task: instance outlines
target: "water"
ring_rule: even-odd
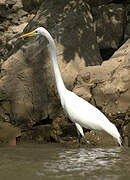
[[[119,147],[105,148],[79,148],[66,147],[62,145],[54,144],[45,144],[43,145],[29,144],[27,145],[18,145],[14,147],[0,147],[0,180],[110,180],[122,180],[122,179],[126,180],[130,179],[130,148],[124,151],[122,151]]]

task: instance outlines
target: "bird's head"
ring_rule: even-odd
[[[46,33],[46,29],[42,27],[38,27],[38,28],[28,33],[22,35],[19,37],[24,38],[30,36],[35,36],[39,34],[43,34]]]

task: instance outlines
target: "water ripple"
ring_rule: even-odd
[[[64,147],[61,145],[52,144],[48,145],[32,145],[22,146],[24,145],[13,147],[6,147],[0,148],[0,179],[10,180],[10,176],[14,180],[44,180],[42,179],[49,180],[60,180],[58,179],[65,180],[111,180],[109,179],[116,180],[123,180],[121,179],[129,180],[130,172],[130,151],[129,147],[126,151],[123,151],[123,153],[119,147],[107,148],[86,148],[74,149],[68,147]]]
[[[81,176],[88,172],[90,173],[91,172],[99,170],[103,168],[103,170],[107,170],[112,168],[110,167],[115,163],[120,160],[120,149],[118,148],[107,149],[101,148],[89,149],[85,149],[79,148],[81,149],[73,149],[60,152],[57,154],[57,158],[43,163],[43,167],[47,170],[45,171],[50,171],[54,176],[53,172],[54,173],[62,172],[62,174],[67,175],[71,174],[70,175],[74,173]]]

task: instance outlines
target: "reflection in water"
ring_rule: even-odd
[[[130,156],[129,148],[127,151],[121,152],[121,149],[117,147],[111,148],[86,148],[74,149],[67,147],[63,147],[59,145],[28,145],[24,146],[22,145],[14,147],[0,147],[0,180],[6,179],[7,180],[13,179],[14,180],[23,180],[21,179],[28,180],[53,180],[57,179],[68,180],[83,180],[85,179],[90,180],[96,179],[102,180],[106,179],[119,180],[125,179],[125,180],[129,179],[130,171],[129,167],[130,167]]]

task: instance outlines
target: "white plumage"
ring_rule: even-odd
[[[89,103],[72,92],[67,90],[67,92],[63,101],[62,105],[64,109],[64,110],[68,116],[73,122],[78,124],[82,127],[89,129],[91,129],[103,131],[107,132],[109,134],[115,138],[120,145],[121,143],[121,138],[119,133],[115,125],[108,120],[104,114],[95,107]]]
[[[29,33],[23,35],[20,37],[23,37],[40,34],[44,36],[48,39],[50,46],[51,49],[50,49],[53,66],[55,75],[56,83],[61,102],[63,108],[65,113],[71,121],[75,123],[78,133],[79,136],[81,134],[87,145],[87,142],[84,136],[84,133],[82,127],[89,129],[93,129],[107,132],[109,134],[114,137],[119,144],[120,146],[122,142],[121,139],[121,137],[115,125],[110,122],[104,114],[95,107],[89,103],[72,92],[66,89],[62,79],[60,71],[58,65],[56,57],[56,47],[53,39],[49,33],[45,28],[41,27],[40,27],[35,30]],[[79,142],[80,144],[80,139]]]

